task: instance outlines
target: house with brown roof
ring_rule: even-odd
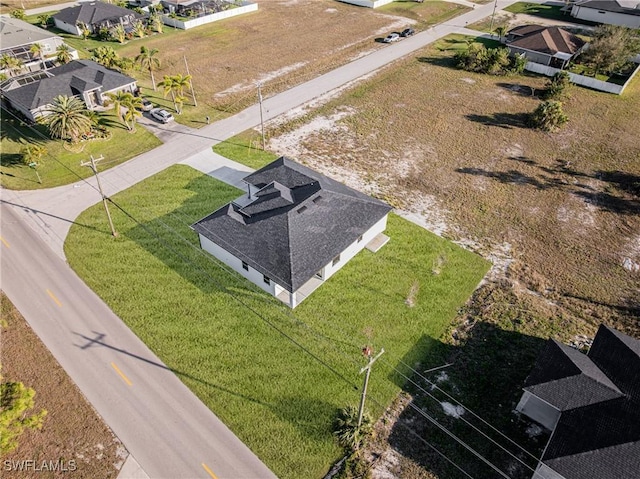
[[[523,55],[531,62],[562,69],[585,48],[586,42],[577,36],[559,27],[534,25],[523,25],[514,28],[507,33],[505,42],[512,55]]]
[[[532,479],[637,479],[640,475],[640,341],[601,324],[588,354],[550,339],[525,382],[524,391],[516,410],[552,431],[550,438]]]

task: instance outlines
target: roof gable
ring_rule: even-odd
[[[640,16],[640,0],[584,0],[584,1],[576,3],[576,6],[624,14],[636,16]]]
[[[135,79],[105,67],[89,60],[76,60],[64,65],[48,70],[47,74],[52,76],[2,93],[11,101],[22,105],[31,110],[43,107],[51,103],[57,95],[73,96],[80,95],[84,92],[101,88],[105,92],[120,88],[130,84],[135,83]]]
[[[88,25],[92,25],[107,20],[117,19],[130,16],[142,17],[131,10],[107,3],[98,1],[94,2],[83,2],[76,6],[64,9],[54,15],[53,18],[71,25],[75,25],[80,22]]]
[[[257,199],[245,206],[232,203],[223,207],[193,225],[195,231],[217,244],[291,292],[295,291],[376,223],[386,216],[391,209],[387,204],[356,191],[289,159],[282,157],[245,178],[245,182],[262,189],[253,196]]]
[[[525,49],[551,55],[558,53],[575,54],[584,46],[585,42],[575,35],[559,27],[543,27],[536,25],[517,27],[509,32],[521,37],[507,44]]]

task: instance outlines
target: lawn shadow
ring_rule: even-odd
[[[545,89],[536,89],[529,85],[514,83],[510,83],[500,82],[495,85],[499,87],[507,90],[511,92],[519,95],[523,97],[534,98],[540,98],[543,93],[544,93]]]
[[[411,401],[405,405],[389,436],[389,444],[403,455],[439,477],[467,477],[441,455],[445,455],[473,477],[497,477],[496,472],[480,460],[442,428],[459,438],[470,447],[479,452],[513,479],[528,479],[533,472],[527,467],[535,468],[537,462],[491,427],[492,426],[539,457],[548,439],[548,433],[532,438],[526,432],[530,422],[515,415],[513,411],[522,393],[522,388],[539,352],[546,343],[543,339],[505,330],[488,323],[476,323],[467,342],[455,347],[424,336],[402,360],[399,367],[405,367],[404,363],[421,365],[405,384],[403,388],[411,397]],[[416,360],[425,346],[431,349],[426,359]],[[523,465],[513,458],[513,453],[528,465]]]
[[[23,155],[18,153],[3,153],[0,157],[0,166],[8,167],[12,167],[18,165],[24,165],[23,159]]]
[[[455,58],[448,56],[444,57],[436,56],[428,57],[425,56],[421,57],[417,57],[417,60],[422,63],[426,63],[437,66],[449,68],[455,68],[456,62]]]
[[[520,128],[527,128],[528,113],[496,113],[491,115],[484,115],[470,114],[465,116],[468,120],[480,123],[489,126],[494,126],[507,129]]]
[[[536,176],[527,175],[517,170],[513,169],[506,171],[492,171],[479,168],[466,167],[455,169],[458,173],[485,177],[493,179],[505,184],[522,185],[531,185],[540,190],[559,189],[578,197],[602,210],[619,214],[632,215],[640,214],[640,176],[625,172],[600,170],[590,173],[581,172],[571,167],[571,162],[557,159],[553,167],[539,165],[534,161],[524,157],[510,157],[509,159],[537,167],[542,173]],[[581,179],[594,180],[605,184],[599,188],[582,181],[576,181]],[[566,180],[567,175],[572,181]]]

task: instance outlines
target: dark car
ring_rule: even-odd
[[[415,33],[414,29],[410,28],[407,28],[401,32],[400,36],[403,37],[407,37],[411,36]]]

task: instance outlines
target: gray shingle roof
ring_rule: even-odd
[[[622,394],[612,381],[598,367],[589,357],[575,349],[551,339],[539,357],[532,371],[526,380],[524,389],[539,397],[562,411],[620,397]]]
[[[634,0],[624,0],[620,2],[612,0],[585,0],[585,1],[577,3],[578,6],[588,8],[637,16],[640,16],[640,9],[636,5],[640,5],[640,1]]]
[[[567,479],[637,479],[640,475],[640,341],[603,325],[599,329],[587,356],[555,341],[549,341],[539,357],[526,383],[525,389],[559,407],[561,414],[541,461]]]
[[[61,66],[48,70],[51,77],[10,90],[3,93],[10,102],[20,104],[31,110],[50,104],[55,97],[59,95],[74,96],[103,86],[101,91],[106,92],[134,83],[135,79],[109,69],[89,60],[75,60]]]
[[[13,18],[1,16],[0,19],[0,43],[2,50],[4,50],[23,45],[27,45],[52,38],[58,37],[57,35],[32,25],[24,21]]]
[[[131,10],[107,3],[97,1],[95,2],[84,2],[79,5],[61,10],[52,17],[71,25],[75,25],[80,22],[88,25],[92,25],[107,20],[118,19],[122,17],[130,16],[143,17]]]
[[[245,178],[246,182],[262,189],[254,202],[244,207],[231,203],[221,208],[193,225],[193,229],[291,292],[295,291],[381,219],[389,213],[391,207],[380,201],[350,188],[289,159],[282,157]]]

